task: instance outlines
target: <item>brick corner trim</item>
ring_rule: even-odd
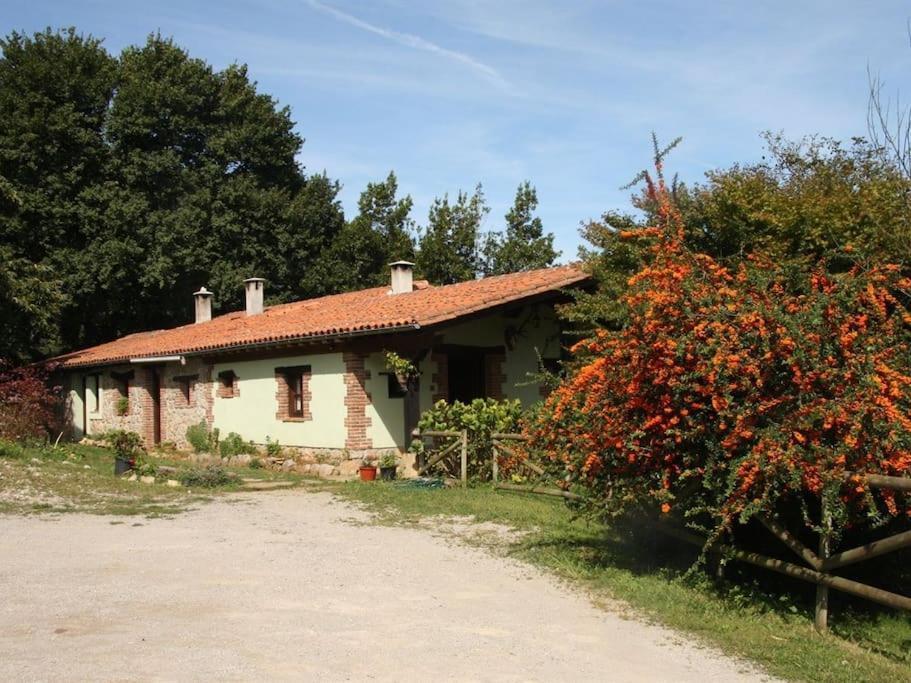
[[[485,357],[484,377],[485,383],[485,392],[488,397],[499,400],[504,399],[504,385],[506,381],[506,376],[503,369],[506,360],[505,353],[501,352],[488,353]]]
[[[370,377],[370,373],[365,367],[365,354],[353,352],[343,352],[343,359],[345,366],[344,380],[346,391],[344,402],[347,412],[344,422],[347,433],[345,447],[354,450],[364,450],[372,448],[372,440],[367,435],[367,429],[371,424],[371,420],[366,414],[366,407],[372,403],[372,397],[366,389],[366,382]]]

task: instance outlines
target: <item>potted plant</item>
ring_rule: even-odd
[[[137,433],[119,430],[114,432],[109,435],[109,440],[114,450],[115,456],[115,464],[114,469],[115,475],[120,475],[135,468],[138,460],[143,450],[141,438]]]
[[[379,459],[379,466],[380,478],[387,481],[396,479],[397,461],[396,453],[388,452]]]
[[[385,364],[387,369],[395,378],[402,390],[407,390],[412,380],[419,374],[417,368],[413,362],[392,351],[385,351]]]
[[[376,479],[377,471],[377,467],[369,462],[368,460],[364,459],[361,464],[358,470],[361,481],[373,481]]]

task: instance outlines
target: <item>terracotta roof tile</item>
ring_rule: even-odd
[[[74,352],[52,359],[66,367],[88,366],[124,362],[132,358],[152,357],[200,353],[253,345],[263,345],[330,336],[340,336],[420,328],[452,320],[486,309],[577,284],[587,279],[587,275],[576,266],[561,266],[435,287],[416,281],[413,291],[391,296],[387,286],[328,296],[269,307],[260,315],[246,316],[242,311],[228,313],[203,323],[132,334],[107,343]]]

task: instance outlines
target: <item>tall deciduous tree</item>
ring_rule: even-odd
[[[560,254],[553,247],[554,237],[552,233],[544,233],[542,221],[535,213],[538,203],[536,189],[527,180],[518,186],[513,206],[505,216],[506,226],[505,233],[490,233],[484,246],[485,274],[494,275],[529,270],[551,266]]]
[[[345,220],[337,198],[338,185],[324,176],[307,177],[295,159],[303,144],[286,109],[258,90],[241,64],[218,71],[161,36],[152,34],[144,45],[125,49],[118,59],[107,54],[99,41],[71,30],[26,36],[13,33],[0,44],[0,176],[19,200],[19,210],[0,216],[0,236],[18,272],[5,276],[23,282],[52,277],[59,281],[62,307],[43,339],[52,341],[59,331],[62,349],[91,344],[125,333],[188,321],[192,308],[190,293],[203,284],[215,291],[217,311],[240,306],[243,278],[255,275],[267,278],[271,300],[283,301],[325,293],[324,254],[337,237]],[[32,341],[16,356],[42,354],[53,346]],[[51,302],[50,289],[41,307]]]
[[[848,146],[828,138],[810,138],[796,142],[766,134],[767,154],[763,161],[709,172],[704,182],[688,186],[679,184],[673,188],[674,199],[684,221],[686,247],[704,253],[729,265],[758,251],[800,270],[825,259],[833,268],[848,268],[851,262],[831,255],[843,250],[876,262],[909,263],[907,246],[911,238],[911,183],[894,162],[884,158],[876,147],[857,139]],[[611,212],[584,227],[582,233],[588,244],[580,253],[601,284],[599,296],[581,295],[578,304],[567,312],[584,324],[616,326],[624,317],[616,302],[625,289],[627,280],[650,257],[640,241],[622,236],[656,221],[657,208],[645,193],[632,197],[639,215]]]
[[[3,179],[4,209],[0,214],[0,240],[3,244],[0,313],[2,324],[0,354],[20,361],[55,349],[58,336],[58,315],[76,296],[91,264],[86,260],[87,228],[93,217],[86,209],[86,197],[94,192],[108,165],[109,157],[103,134],[107,110],[117,77],[117,63],[94,37],[78,35],[74,29],[57,33],[49,29],[29,37],[14,32],[0,41],[0,175]]]
[[[420,241],[418,260],[419,271],[433,284],[449,284],[476,278],[483,268],[479,246],[482,223],[489,210],[484,197],[482,186],[478,184],[473,194],[460,191],[455,202],[451,204],[448,195],[434,200],[429,212],[428,225]]]

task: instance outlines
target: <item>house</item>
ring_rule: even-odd
[[[149,446],[168,441],[185,448],[187,427],[202,422],[224,434],[234,432],[261,445],[271,440],[334,460],[406,449],[420,414],[441,399],[467,401],[477,397],[518,398],[528,405],[540,397],[540,388],[528,380],[539,368],[539,357],[549,362],[561,356],[561,333],[553,304],[566,299],[566,288],[582,285],[589,277],[575,266],[562,266],[440,286],[413,280],[412,263],[391,263],[391,285],[264,308],[264,280],[255,277],[245,281],[246,309],[211,318],[211,293],[204,288],[195,293],[195,323],[174,328],[142,332],[55,358],[66,393],[66,422],[75,439],[113,429],[135,430]],[[386,367],[386,350],[413,361],[419,376],[403,387]]]

